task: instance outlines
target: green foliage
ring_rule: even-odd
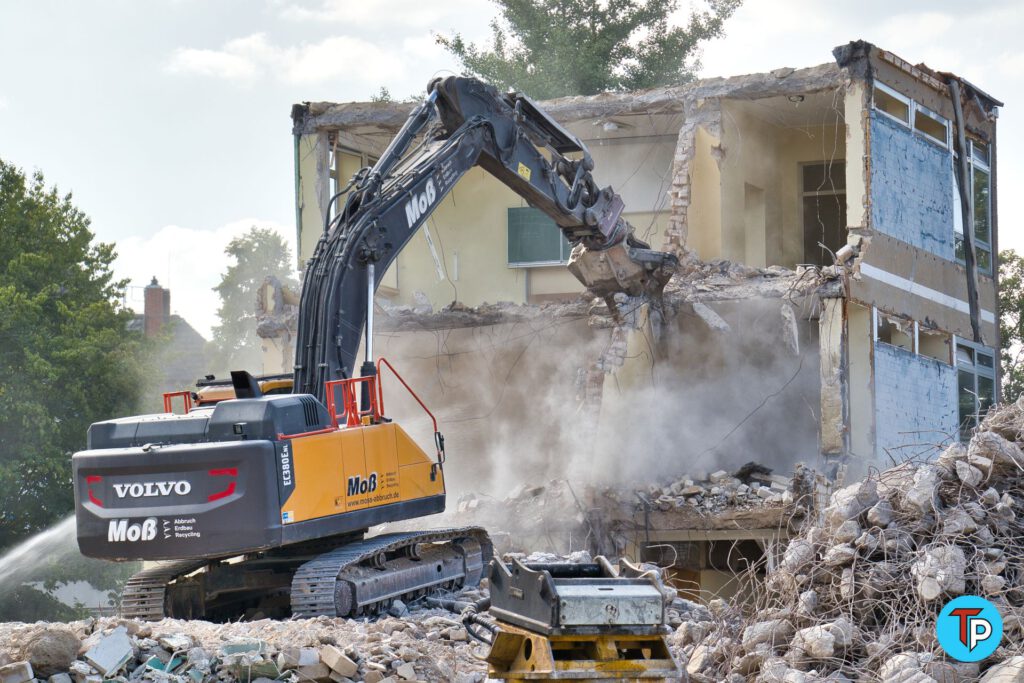
[[[378,92],[370,97],[370,101],[376,103],[389,103],[394,101],[389,89],[384,86],[381,86]]]
[[[261,366],[260,342],[256,332],[255,308],[258,290],[267,276],[275,276],[286,286],[297,289],[297,284],[293,276],[292,254],[289,247],[275,230],[253,227],[243,235],[232,240],[224,251],[235,261],[222,276],[220,284],[214,288],[222,300],[218,312],[220,323],[213,330],[216,361],[215,366],[220,372],[244,369],[259,373]]]
[[[126,283],[114,280],[111,265],[115,257],[113,245],[94,242],[88,218],[71,203],[71,195],[60,196],[55,188],[47,190],[40,172],[29,179],[19,169],[0,161],[0,500],[0,549],[62,518],[74,508],[69,455],[85,446],[87,428],[92,422],[130,413],[137,401],[141,373],[136,359],[142,336],[127,333],[126,325],[133,315],[120,305]]]
[[[999,253],[999,291],[1001,359],[1002,379],[1002,402],[1014,402],[1024,391],[1024,257],[1011,250],[1004,250]]]
[[[496,0],[501,19],[492,22],[492,42],[489,48],[465,42],[461,35],[437,36],[437,42],[459,58],[467,72],[502,88],[518,90],[538,99],[572,95],[591,95],[608,91],[636,90],[691,81],[698,66],[699,43],[723,35],[724,22],[741,4],[742,0],[708,0],[706,11],[691,10],[685,26],[674,26],[669,18],[678,8],[678,0]]]

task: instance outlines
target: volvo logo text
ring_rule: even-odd
[[[170,496],[172,493],[183,497],[191,492],[191,484],[187,481],[171,481],[119,484],[113,484],[113,488],[118,498],[136,498]]]

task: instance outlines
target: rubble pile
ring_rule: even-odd
[[[752,462],[731,473],[722,470],[711,473],[697,472],[659,482],[644,484],[622,482],[613,486],[582,486],[565,479],[553,479],[544,484],[518,484],[503,498],[470,493],[460,496],[446,523],[455,526],[478,524],[488,529],[500,554],[526,549],[566,555],[580,549],[611,557],[632,555],[631,546],[650,529],[798,528],[808,513],[818,505],[817,499],[824,487],[822,476],[802,465],[797,465],[793,477],[782,476]]]
[[[765,683],[861,680],[949,683],[955,681],[1024,681],[1024,523],[1018,517],[1024,514],[1024,401],[990,414],[968,445],[954,444],[933,461],[904,463],[836,491],[817,522],[806,522],[768,573],[755,605],[741,612],[739,607],[714,600],[708,612],[680,626],[671,640],[693,681],[759,681]],[[1004,619],[1003,645],[982,665],[957,662],[944,656],[935,636],[935,617],[948,600],[962,594],[982,595],[996,604]]]
[[[112,618],[93,619],[65,624],[0,624],[0,683],[29,683],[46,680],[50,683],[89,683],[151,681],[170,683],[260,682],[319,683],[434,681],[477,683],[486,679],[487,664],[473,656],[475,646],[456,615],[444,610],[419,608],[410,611],[403,605],[395,604],[391,615],[372,621],[319,618],[285,621],[265,620],[224,624],[169,619],[154,623]],[[465,591],[457,599],[471,601],[481,597],[474,591]]]
[[[817,482],[815,473],[802,464],[797,464],[793,478],[772,474],[769,469],[749,462],[733,474],[720,470],[707,475],[699,474],[692,477],[683,477],[664,487],[654,485],[648,488],[646,500],[663,512],[688,506],[706,513],[717,512],[726,507],[751,507],[767,505],[777,505],[810,504],[806,497],[812,495]]]

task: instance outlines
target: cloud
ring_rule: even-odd
[[[8,103],[6,99],[2,97],[0,97],[0,111],[7,109],[9,107]]]
[[[126,304],[138,312],[142,312],[143,302],[142,288],[155,276],[162,285],[171,290],[171,312],[181,315],[206,338],[210,340],[212,327],[218,323],[217,313],[219,298],[212,288],[218,284],[230,261],[223,251],[228,243],[254,226],[273,229],[283,237],[295,255],[295,237],[293,229],[271,221],[245,218],[214,228],[207,229],[168,225],[147,236],[135,236],[119,240],[117,244],[118,257],[114,264],[114,271],[118,277],[131,280]]]
[[[245,84],[268,78],[292,85],[307,85],[327,81],[341,77],[377,85],[395,73],[403,70],[402,60],[394,50],[386,50],[366,40],[350,36],[333,36],[319,42],[292,46],[274,45],[263,32],[228,41],[219,49],[179,48],[173,52],[166,65],[167,72],[178,74],[192,74],[223,79]]]
[[[385,26],[407,28],[411,27],[436,29],[469,14],[481,14],[480,19],[485,23],[494,12],[494,6],[484,0],[462,0],[456,3],[434,3],[422,0],[388,0],[385,8],[382,2],[341,0],[285,0],[273,3],[279,7],[278,14],[284,19],[297,22],[322,22],[343,23],[347,26],[366,27]]]

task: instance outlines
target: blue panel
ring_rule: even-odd
[[[950,152],[927,140],[876,111],[871,111],[871,194],[872,220],[875,229],[946,259],[954,260],[953,203],[953,182]]]
[[[898,461],[916,455],[933,455],[937,453],[933,446],[946,444],[956,437],[958,430],[957,379],[956,368],[931,358],[915,355],[909,351],[881,342],[875,342],[875,409],[876,455],[883,462],[889,462],[889,456]]]

